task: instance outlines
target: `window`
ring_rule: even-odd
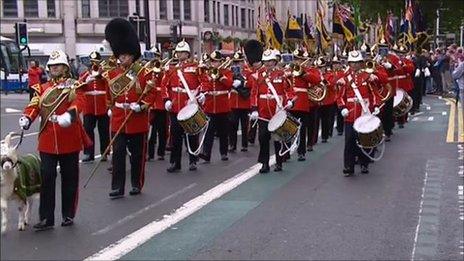
[[[225,4],[224,7],[224,24],[225,26],[229,26],[229,5]]]
[[[210,21],[210,13],[209,4],[209,0],[204,0],[204,22],[205,22],[209,23]]]
[[[191,0],[184,0],[184,20],[191,20]]]
[[[27,17],[38,17],[38,0],[24,0],[24,16]]]
[[[128,15],[128,0],[99,0],[99,16],[102,17],[127,17]]]
[[[135,0],[135,3],[136,7],[135,5],[136,10],[135,8],[136,11],[135,12],[139,15],[141,15],[140,6],[140,1],[139,0]]]
[[[82,1],[81,4],[82,18],[90,18],[90,0],[80,0]]]
[[[3,17],[16,17],[18,16],[17,9],[18,11],[17,4],[17,0],[3,0]]]
[[[55,17],[55,0],[47,0],[47,16],[50,17]]]
[[[231,21],[232,26],[235,26],[235,6],[232,5],[231,12],[232,10],[231,15],[231,19],[232,23]]]
[[[163,20],[167,19],[167,4],[166,0],[159,0],[159,11],[160,19],[165,19]]]
[[[238,22],[238,6],[236,6],[235,9],[235,17],[236,21],[235,19],[235,24],[238,28],[239,23]]]
[[[248,10],[248,28],[251,28],[251,10]]]
[[[220,2],[218,2],[217,5],[217,23],[220,24],[221,22],[220,17],[221,19],[221,15]]]
[[[180,0],[173,0],[173,19],[175,19],[179,20],[181,18],[180,15]]]
[[[255,29],[255,21],[254,14],[254,10],[251,11],[252,13],[251,17],[252,19],[251,25],[252,24],[251,28],[254,29]]]
[[[246,28],[246,12],[245,8],[241,8],[241,28]]]
[[[213,1],[213,6],[212,4],[213,8],[213,18],[212,22],[215,23],[216,21],[216,1]]]

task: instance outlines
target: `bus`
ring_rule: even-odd
[[[20,51],[19,47],[14,40],[1,36],[0,37],[0,77],[1,81],[0,86],[0,91],[2,91],[6,94],[9,92],[19,92],[21,93],[28,90],[28,85],[27,78],[28,78],[26,61]]]

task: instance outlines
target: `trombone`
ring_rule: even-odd
[[[306,60],[299,64],[294,63],[291,65],[292,71],[292,75],[295,77],[301,76],[304,72],[303,70],[303,66],[311,61],[311,58],[307,58]]]
[[[226,61],[225,61],[220,65],[217,67],[211,68],[209,71],[210,75],[213,80],[216,80],[220,78],[221,77],[220,70],[229,67],[232,63],[233,61],[234,60],[227,56]]]

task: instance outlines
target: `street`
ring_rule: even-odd
[[[229,162],[219,160],[218,143],[216,139],[211,164],[199,164],[196,172],[188,172],[188,158],[184,153],[181,173],[167,174],[169,158],[147,162],[144,187],[141,195],[112,200],[107,196],[110,188],[109,162],[102,163],[97,173],[86,189],[83,184],[95,164],[80,164],[80,187],[78,212],[73,227],[61,227],[60,177],[57,178],[57,195],[55,229],[43,232],[33,232],[31,225],[24,232],[16,231],[17,209],[14,202],[10,202],[8,231],[1,238],[1,260],[44,260],[109,259],[142,260],[166,259],[221,260],[227,259],[286,260],[462,260],[464,256],[464,216],[463,173],[464,151],[463,108],[446,99],[435,96],[426,96],[420,112],[410,118],[404,129],[395,128],[391,143],[387,143],[383,158],[370,166],[370,173],[363,176],[357,166],[355,176],[346,178],[342,176],[344,137],[336,135],[324,144],[318,143],[304,162],[297,162],[295,155],[283,166],[285,171],[264,175],[258,174],[259,164],[256,163],[259,145],[250,146],[248,151],[229,154]],[[1,95],[1,138],[11,131],[19,131],[18,119],[28,99],[27,94]],[[27,132],[19,150],[21,154],[36,152],[38,121]],[[38,221],[38,199],[34,203],[31,220],[32,225]]]

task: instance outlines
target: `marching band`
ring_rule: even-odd
[[[311,57],[307,50],[298,48],[292,52],[293,62],[287,65],[282,62],[280,50],[266,49],[257,40],[248,40],[242,49],[227,57],[218,50],[203,54],[200,61],[193,60],[189,44],[183,40],[176,45],[173,58],[161,60],[161,52],[153,47],[154,59],[144,62],[140,61],[141,52],[136,32],[127,20],[119,18],[111,20],[105,30],[105,37],[114,53],[110,61],[103,61],[98,51],[90,54],[91,66],[77,81],[70,78],[66,54],[60,51],[53,52],[47,65],[52,77],[47,83],[34,85],[35,94],[19,120],[20,127],[25,131],[40,114],[41,120],[38,149],[40,153],[42,179],[40,213],[40,222],[33,227],[38,231],[53,227],[54,221],[56,165],[61,165],[63,199],[62,204],[63,226],[72,225],[77,205],[79,165],[79,151],[84,150],[83,162],[94,162],[94,128],[98,126],[102,161],[107,160],[106,154],[112,151],[112,177],[109,196],[113,199],[125,196],[126,154],[130,153],[131,195],[140,194],[143,187],[146,160],[154,160],[156,143],[158,160],[164,160],[166,149],[170,148],[170,165],[166,172],[180,172],[184,142],[189,155],[189,171],[196,171],[198,159],[210,163],[214,138],[218,135],[220,159],[227,162],[229,153],[237,150],[239,124],[241,132],[241,151],[247,151],[256,134],[259,142],[259,153],[256,160],[263,165],[259,171],[264,174],[270,172],[270,145],[272,141],[276,158],[275,172],[283,171],[284,163],[295,149],[299,161],[304,161],[317,142],[320,124],[321,142],[327,143],[336,124],[337,135],[345,135],[343,175],[348,177],[354,174],[357,161],[363,174],[369,173],[368,164],[380,158],[375,156],[382,148],[382,143],[390,141],[395,120],[401,129],[407,121],[407,115],[412,105],[410,97],[413,87],[412,79],[415,68],[404,45],[396,45],[385,54],[371,50],[361,49],[328,56]],[[389,49],[383,41],[376,46]],[[83,124],[79,118],[83,113]]]

